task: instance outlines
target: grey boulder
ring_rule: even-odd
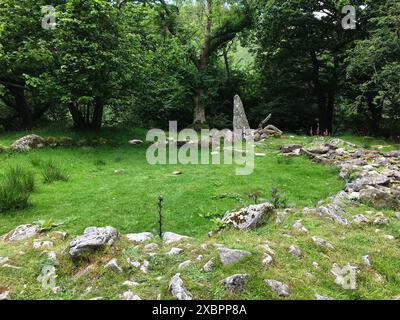
[[[9,234],[3,235],[1,239],[7,242],[11,242],[24,240],[34,236],[38,234],[40,231],[40,227],[36,225],[28,224],[24,224],[26,225],[21,225],[16,228],[8,233]]]
[[[243,291],[245,286],[248,281],[250,276],[247,274],[236,274],[231,276],[224,279],[223,282],[225,284],[225,288],[228,292],[233,293],[238,293]]]
[[[73,239],[70,243],[70,249],[69,253],[71,258],[77,258],[86,253],[90,252],[103,246],[107,244],[111,244],[117,239],[119,235],[117,230],[112,227],[108,226],[106,227],[90,227],[85,229],[84,234]]]
[[[248,230],[255,229],[262,221],[266,214],[270,213],[274,210],[274,206],[269,203],[261,203],[263,204],[252,205],[241,209],[237,211],[231,211],[226,213],[223,219],[223,222],[226,226],[241,230]]]
[[[185,287],[179,273],[176,273],[172,278],[169,284],[168,289],[174,297],[175,297],[179,300],[191,300],[193,299],[192,295]]]
[[[220,258],[221,262],[225,265],[229,265],[237,262],[247,256],[251,255],[251,253],[247,251],[241,250],[232,249],[224,248],[219,248],[218,251]]]

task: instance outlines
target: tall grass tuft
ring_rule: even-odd
[[[43,179],[44,183],[48,183],[49,184],[58,181],[68,181],[68,176],[65,171],[59,164],[52,160],[47,160],[42,163],[41,168],[41,172]]]
[[[21,167],[17,166],[13,167],[10,167],[5,173],[0,181],[0,212],[3,213],[9,211],[26,208],[27,207],[30,196],[34,189],[34,177],[33,173]]]

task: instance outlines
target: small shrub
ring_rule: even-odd
[[[272,188],[271,193],[271,201],[274,206],[276,209],[281,208],[286,208],[287,206],[287,200],[283,194],[282,193],[280,189],[276,188]]]
[[[3,178],[0,182],[0,212],[5,212],[20,209],[27,208],[31,192],[34,190],[34,178],[33,173],[27,170],[17,166],[18,167],[12,167],[5,172]]]
[[[41,167],[41,172],[43,179],[44,183],[52,183],[56,181],[67,181],[68,177],[64,169],[58,164],[52,160],[47,160],[49,161],[44,162]]]

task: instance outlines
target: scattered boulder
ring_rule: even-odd
[[[259,247],[266,251],[268,253],[272,255],[276,254],[275,253],[275,251],[271,248],[270,247],[267,243],[263,243],[265,244],[261,244]]]
[[[130,290],[125,292],[122,295],[122,299],[125,300],[142,300],[139,296],[135,294],[131,291]]]
[[[171,232],[165,232],[161,235],[163,236],[163,240],[166,244],[170,244],[176,242],[186,239],[189,239],[189,237],[181,235]]]
[[[70,257],[74,259],[79,257],[83,254],[88,253],[103,246],[107,244],[111,244],[117,239],[119,235],[117,230],[112,227],[109,226],[105,227],[90,227],[85,229],[84,234],[73,239],[70,243],[70,249],[69,251]]]
[[[338,206],[338,205],[332,203],[325,206],[322,206],[316,209],[317,214],[321,215],[319,216],[327,217],[340,224],[346,226],[351,225],[351,222],[341,216],[344,212],[345,211]]]
[[[298,220],[293,224],[293,228],[298,231],[301,232],[308,233],[308,229],[303,226],[302,221],[303,220]]]
[[[174,248],[176,247],[172,248],[171,249],[167,254],[167,255],[171,256],[178,255],[183,252],[183,249],[179,248]]]
[[[354,216],[353,215],[353,220],[354,222],[359,224],[364,223],[369,223],[369,219],[363,215],[362,214],[358,214]]]
[[[111,269],[118,273],[122,273],[123,271],[123,269],[118,265],[117,258],[116,260],[115,258],[111,260],[103,267]]]
[[[168,286],[168,289],[174,297],[175,297],[179,300],[192,300],[193,298],[191,293],[186,289],[182,280],[179,273],[176,273],[172,278]]]
[[[131,287],[135,287],[139,285],[139,283],[134,281],[126,280],[128,281],[124,281],[123,284],[125,286]]]
[[[274,210],[274,206],[269,203],[261,203],[263,204],[252,205],[248,207],[240,209],[241,210],[227,212],[222,220],[226,227],[232,227],[239,230],[248,230],[255,229],[259,225],[266,214],[271,212]]]
[[[247,256],[251,255],[251,253],[247,251],[241,250],[232,249],[224,248],[219,248],[218,251],[220,258],[221,262],[225,265],[229,265],[237,262]]]
[[[248,281],[250,277],[248,274],[236,274],[231,276],[224,279],[223,282],[225,284],[225,288],[228,292],[233,293],[239,293],[243,291],[245,286]]]
[[[208,272],[212,272],[214,264],[214,260],[212,259],[210,259],[203,267],[203,271]]]
[[[153,240],[154,236],[152,233],[148,232],[144,232],[142,233],[127,234],[126,236],[130,242],[131,241],[137,243]]]
[[[273,262],[273,260],[272,256],[269,256],[271,255],[265,253],[264,256],[263,260],[262,261],[263,266],[267,269],[270,267]]]
[[[37,135],[33,134],[31,134],[23,137],[15,141],[11,146],[11,150],[13,151],[20,152],[29,151],[32,149],[36,149],[41,148],[45,146],[45,140],[41,137]]]
[[[303,256],[303,254],[300,248],[296,246],[292,245],[288,248],[288,252],[298,258],[302,258]]]
[[[145,245],[143,249],[146,252],[151,252],[158,251],[159,249],[159,248],[158,244],[154,243],[150,243],[146,245]]]
[[[191,266],[191,260],[187,260],[185,261],[184,261],[178,265],[178,269],[183,269],[189,266],[190,264]]]
[[[347,189],[351,188],[354,191],[359,191],[367,187],[368,186],[387,185],[390,181],[388,177],[382,174],[378,173],[374,171],[372,171],[363,174],[353,182],[347,185],[346,187]]]
[[[26,225],[21,225],[19,226],[15,229],[11,231],[7,234],[2,236],[1,239],[7,242],[11,242],[24,240],[34,236],[37,235],[40,231],[40,227],[36,225],[28,224],[24,224]]]
[[[286,297],[289,296],[290,292],[289,286],[279,281],[268,279],[270,280],[265,280],[266,284],[272,288],[278,295]]]
[[[317,245],[321,247],[329,249],[333,249],[333,247],[330,243],[323,239],[319,237],[315,236],[313,236],[312,239],[316,245]]]
[[[397,219],[400,220],[400,212],[395,212],[395,214],[394,214]]]

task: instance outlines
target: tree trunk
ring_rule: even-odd
[[[374,103],[373,98],[374,100],[374,93],[368,93],[366,97],[366,100],[368,107],[369,114],[370,116],[368,120],[368,134],[372,136],[375,136],[379,134],[380,124],[382,117],[382,106],[378,106]]]
[[[83,116],[78,107],[74,104],[69,104],[68,107],[71,114],[73,120],[73,124],[74,128],[79,129],[84,129],[85,127],[85,121]]]
[[[319,126],[321,131],[325,130],[327,127],[326,117],[327,109],[327,100],[323,89],[320,81],[320,77],[319,64],[316,54],[313,50],[312,52],[310,52],[313,70],[312,77],[312,79],[314,87],[315,94],[317,98],[318,104]]]
[[[205,92],[206,90],[202,78],[204,72],[205,72],[210,54],[210,37],[212,25],[212,0],[207,0],[207,18],[205,30],[204,35],[204,41],[199,60],[197,67],[198,71],[200,75],[200,82],[199,86],[195,89],[194,102],[195,103],[194,110],[194,117],[193,124],[206,124],[205,109]]]
[[[197,88],[195,91],[194,101],[195,105],[194,110],[194,119],[193,123],[196,124],[202,124],[206,123],[205,110],[204,92],[204,88]]]
[[[93,113],[91,127],[95,130],[100,130],[102,125],[103,112],[104,108],[104,103],[100,100],[96,100]]]
[[[9,86],[8,88],[11,94],[13,95],[15,103],[13,107],[15,109],[22,121],[22,125],[23,129],[30,129],[32,128],[34,123],[33,119],[33,115],[31,111],[27,105],[25,95],[25,89],[22,87],[13,86]]]

